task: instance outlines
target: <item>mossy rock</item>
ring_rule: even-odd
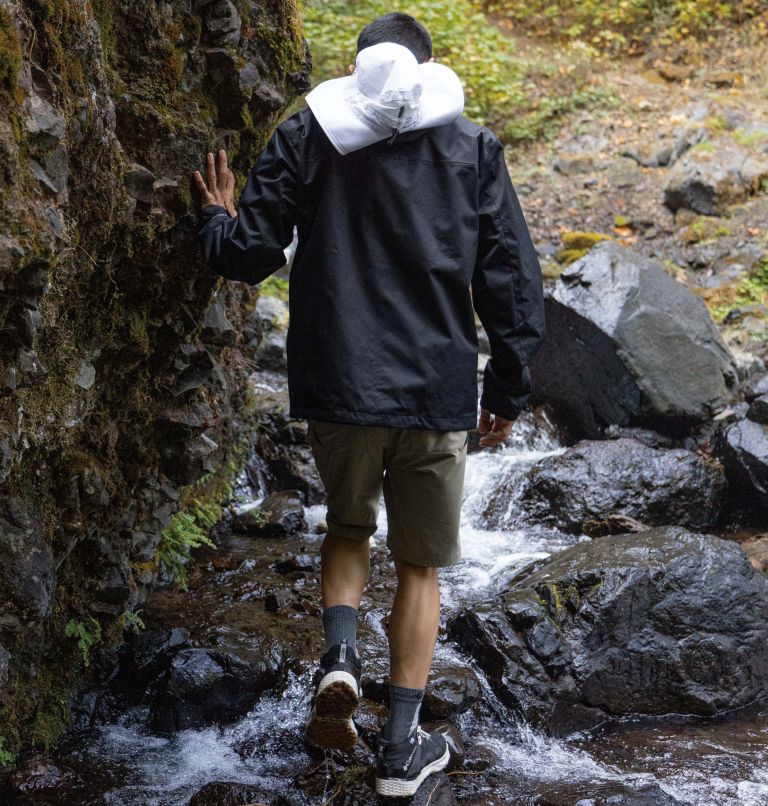
[[[567,266],[586,255],[593,246],[601,241],[612,240],[611,237],[602,233],[577,231],[564,231],[561,236],[564,247],[554,257],[559,263]]]

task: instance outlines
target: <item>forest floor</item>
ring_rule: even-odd
[[[685,209],[674,212],[664,204],[664,190],[673,165],[656,165],[666,154],[691,150],[706,153],[726,171],[738,170],[739,160],[749,159],[768,164],[768,44],[757,42],[745,45],[735,34],[715,47],[699,45],[680,47],[675,54],[593,59],[587,66],[590,83],[606,101],[565,115],[551,137],[509,150],[508,166],[547,276],[554,277],[578,254],[565,248],[589,246],[590,236],[581,239],[569,233],[582,232],[610,237],[664,263],[669,273],[704,298],[730,347],[738,351],[768,360],[768,183],[764,179],[755,194],[726,205],[714,216],[705,216]],[[559,60],[556,44],[515,37],[520,54]]]

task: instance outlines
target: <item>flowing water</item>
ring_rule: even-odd
[[[601,792],[640,791],[652,785],[683,803],[701,806],[760,806],[768,803],[768,709],[754,709],[714,720],[671,718],[638,721],[624,720],[598,732],[555,741],[519,723],[499,704],[478,671],[484,695],[482,705],[459,717],[457,723],[468,746],[481,745],[493,760],[490,768],[473,779],[454,777],[456,794],[465,803],[525,804],[542,794],[552,803],[591,803],[589,797]],[[69,799],[49,801],[41,798],[32,802],[157,806],[182,806],[203,785],[213,780],[264,784],[274,791],[290,787],[294,774],[313,765],[300,739],[311,693],[311,669],[291,676],[282,693],[264,696],[249,714],[229,726],[181,731],[170,736],[154,735],[146,728],[147,706],[126,711],[115,722],[96,728],[69,748],[56,764],[75,771],[88,784],[72,788]],[[493,594],[511,575],[580,539],[548,529],[485,530],[482,514],[489,496],[499,482],[514,483],[515,474],[541,457],[564,450],[554,435],[523,420],[517,423],[511,444],[499,451],[468,454],[462,524],[463,563],[442,573],[441,592],[446,612]],[[302,547],[309,553],[318,551],[320,539],[313,527],[325,514],[323,506],[308,507],[309,534],[302,536]],[[448,642],[439,642],[435,661],[444,665],[472,665]],[[384,642],[380,608],[372,607],[366,618],[367,628]],[[382,499],[375,542],[381,545],[386,536],[386,514]],[[231,549],[238,562],[248,555],[248,540]],[[247,559],[222,576],[242,574],[248,566]],[[307,797],[306,803],[322,803],[322,798]]]

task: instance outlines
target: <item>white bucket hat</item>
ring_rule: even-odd
[[[420,63],[409,49],[396,43],[383,42],[363,49],[357,55],[355,72],[351,75],[322,82],[306,95],[306,102],[336,150],[343,155],[402,132],[444,125],[460,116],[464,107],[464,95],[461,83],[456,73],[445,65],[429,62]]]

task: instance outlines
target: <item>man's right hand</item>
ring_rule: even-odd
[[[510,436],[514,421],[505,419],[497,415],[492,415],[487,409],[481,408],[480,419],[478,429],[481,436],[479,443],[480,447],[495,447],[504,444]]]
[[[218,170],[214,160],[214,155],[210,151],[207,155],[206,176],[207,182],[203,178],[200,171],[195,171],[194,176],[196,184],[200,192],[201,207],[216,205],[225,207],[230,215],[235,217],[237,213],[234,204],[234,196],[235,178],[233,172],[228,168],[226,150],[220,149],[218,153]]]

